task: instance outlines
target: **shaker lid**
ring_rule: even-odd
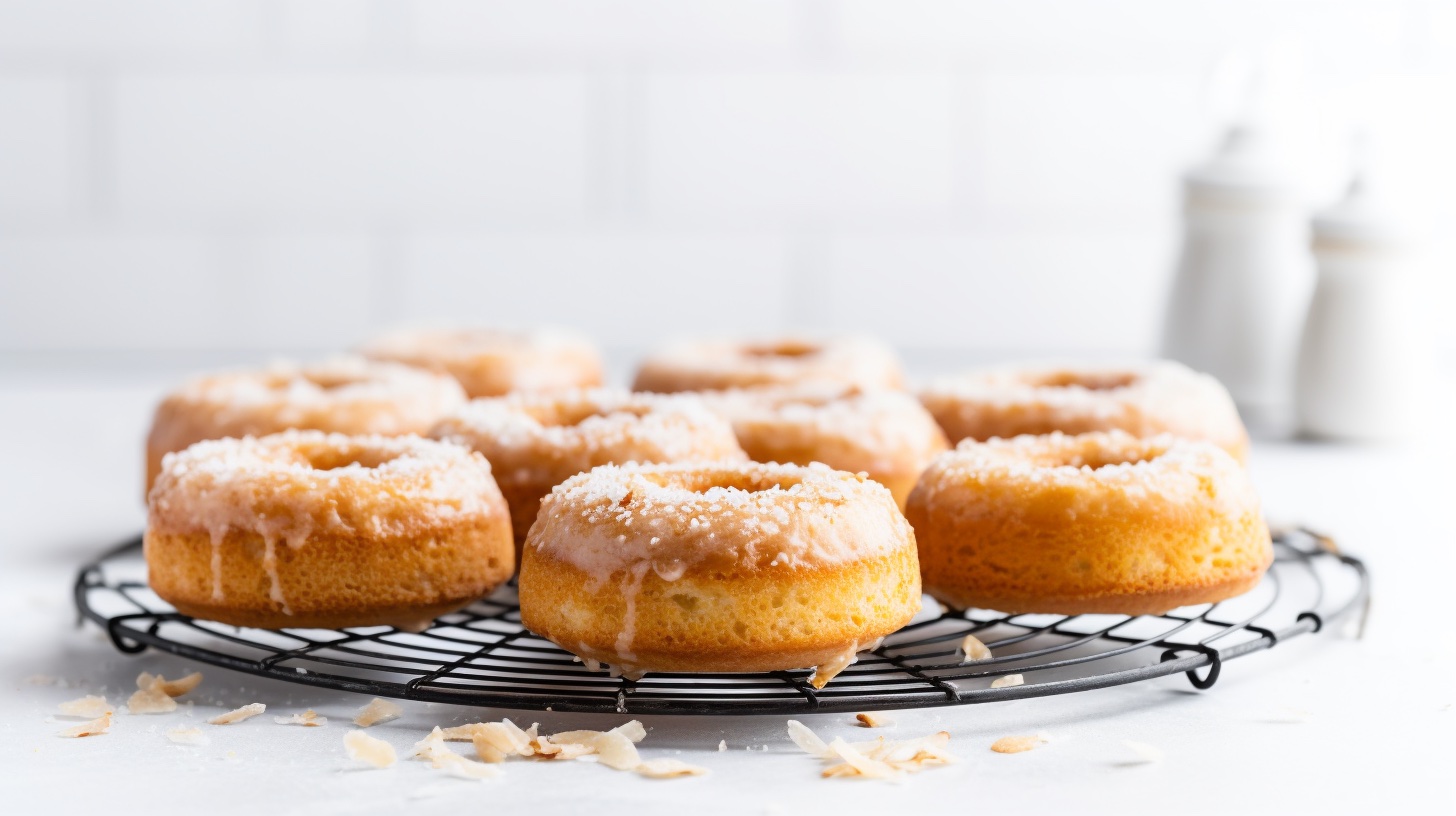
[[[1261,197],[1284,195],[1289,191],[1289,184],[1274,157],[1268,134],[1264,128],[1251,122],[1240,122],[1232,125],[1225,132],[1219,145],[1208,159],[1187,171],[1185,178],[1188,186],[1216,194],[1220,193]]]
[[[1336,203],[1315,213],[1311,226],[1315,244],[1334,244],[1353,249],[1369,249],[1390,248],[1401,243],[1405,237],[1405,232],[1378,195],[1378,189],[1372,182],[1368,162],[1363,156],[1359,156],[1343,197]]]

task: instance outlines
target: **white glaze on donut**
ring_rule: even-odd
[[[1209,442],[1166,435],[1140,439],[1120,430],[1076,435],[1056,433],[985,441],[963,440],[955,449],[941,455],[923,475],[917,488],[931,500],[942,490],[954,490],[958,498],[957,511],[971,518],[1008,512],[1004,493],[996,493],[979,507],[980,494],[966,485],[996,484],[1012,491],[1039,492],[1064,487],[1071,503],[1068,513],[1100,513],[1112,495],[1147,514],[1176,513],[1191,503],[1212,503],[1223,512],[1234,513],[1258,507],[1258,498],[1240,464],[1220,448]]]
[[[709,560],[740,567],[793,570],[887,555],[902,547],[909,528],[886,488],[866,478],[818,465],[804,466],[750,463],[706,468],[700,464],[603,466],[565,481],[543,500],[541,514],[526,545],[579,568],[601,582],[647,563],[665,579]],[[647,529],[647,547],[623,547],[627,540],[640,541]]]
[[[1072,434],[1103,430],[1123,430],[1142,437],[1166,433],[1212,441],[1239,457],[1248,440],[1231,397],[1218,380],[1169,360],[1119,365],[1034,364],[997,367],[933,380],[920,393],[921,400],[954,441],[1060,430]],[[997,431],[1004,427],[1018,429],[1010,433]]]

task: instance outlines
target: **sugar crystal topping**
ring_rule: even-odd
[[[908,526],[886,488],[859,475],[832,470],[822,465],[736,464],[686,464],[664,465],[606,465],[567,480],[544,499],[541,514],[526,544],[602,578],[650,563],[659,574],[681,574],[682,569],[707,561],[781,570],[844,562],[891,553],[912,541]]]
[[[612,461],[670,461],[693,457],[731,455],[738,450],[730,426],[694,396],[638,394],[612,389],[570,389],[546,393],[517,393],[503,397],[474,400],[435,427],[432,436],[467,444],[483,452],[503,469],[527,465],[543,456],[580,456],[600,464]]]
[[[769,386],[702,393],[707,405],[730,420],[741,440],[758,440],[774,449],[820,449],[831,445],[841,459],[847,458],[861,469],[892,470],[896,457],[909,453],[926,457],[944,448],[943,436],[936,423],[915,398],[905,392],[820,383],[787,386]],[[753,452],[755,446],[745,441],[745,447]]]
[[[149,527],[182,532],[206,532],[215,536],[230,530],[250,531],[300,547],[314,530],[344,530],[380,535],[408,534],[475,517],[505,513],[486,459],[459,446],[414,437],[348,436],[311,431],[289,431],[265,437],[204,441],[167,457],[149,503]]]
[[[983,488],[992,487],[1000,491],[1041,491],[1062,487],[1073,489],[1067,495],[1089,507],[1104,501],[1109,490],[1134,501],[1173,507],[1190,501],[1214,502],[1224,509],[1257,508],[1258,501],[1244,469],[1227,453],[1213,443],[1164,435],[1140,439],[1120,430],[1073,435],[1057,433],[983,441],[963,440],[955,449],[939,456],[920,480],[927,497],[950,490],[972,504],[1001,501],[1000,494]]]

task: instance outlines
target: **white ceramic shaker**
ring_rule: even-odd
[[[1380,207],[1358,172],[1342,201],[1316,214],[1312,223],[1312,246],[1318,269],[1318,281],[1305,326],[1298,359],[1296,411],[1299,428],[1305,435],[1348,440],[1396,440],[1418,429],[1427,408],[1435,368],[1409,249],[1399,229]]]
[[[1183,242],[1162,337],[1162,354],[1215,376],[1228,387],[1246,422],[1257,430],[1287,430],[1291,417],[1294,366],[1303,318],[1314,279],[1307,251],[1307,221],[1295,186],[1281,173],[1263,129],[1250,121],[1231,126],[1212,156],[1184,174]]]

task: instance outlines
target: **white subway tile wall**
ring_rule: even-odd
[[[639,348],[671,335],[799,330],[873,332],[906,347],[1002,353],[1145,354],[1154,349],[1177,240],[1178,172],[1207,148],[1219,117],[1207,80],[1221,56],[1277,43],[1303,67],[1301,102],[1289,109],[1291,170],[1316,206],[1338,189],[1352,122],[1370,124],[1388,190],[1424,222],[1432,303],[1456,306],[1456,107],[1456,3],[1439,0],[748,0],[131,0],[0,0],[0,353],[140,350],[327,351],[399,322],[577,325],[612,347]],[[1456,352],[1456,325],[1445,325],[1438,343]]]

